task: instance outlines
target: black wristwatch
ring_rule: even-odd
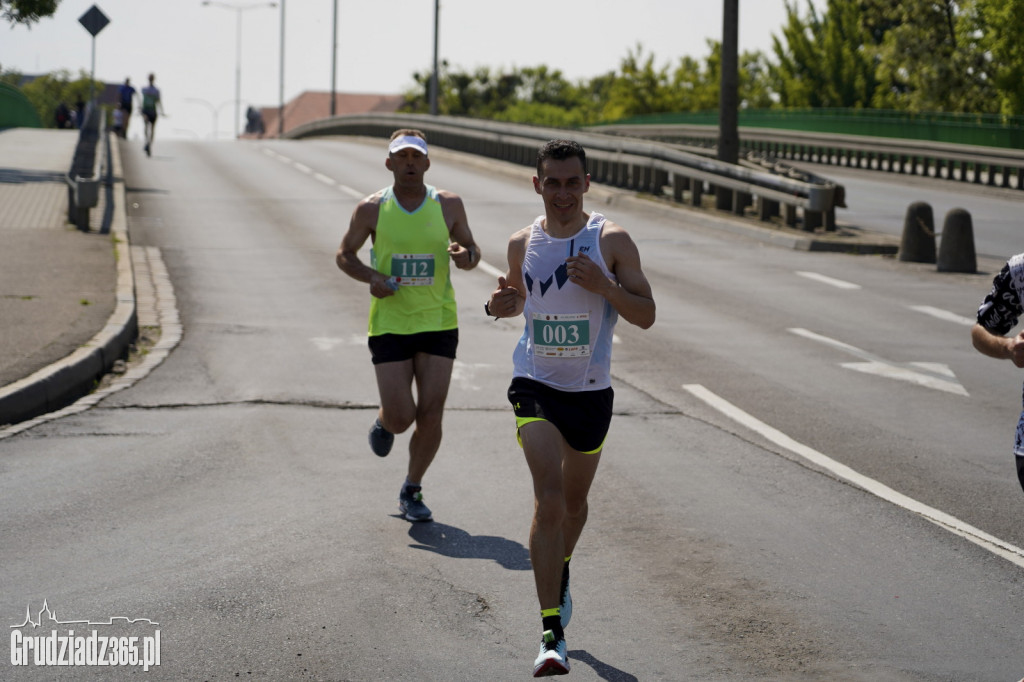
[[[489,305],[489,301],[485,301],[484,306],[485,313],[487,316],[494,317],[496,320],[499,319],[498,316],[494,315],[490,310]]]

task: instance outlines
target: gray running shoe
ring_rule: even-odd
[[[378,418],[375,420],[368,437],[370,446],[373,452],[380,457],[384,457],[388,455],[392,448],[395,435],[385,429]]]
[[[428,521],[432,520],[432,514],[430,510],[423,502],[422,490],[421,486],[407,486],[401,492],[399,498],[399,510],[405,519],[412,521]]]
[[[564,636],[557,638],[550,629],[543,633],[539,656],[535,659],[533,677],[541,677],[557,675],[564,675],[570,673],[570,666],[567,654],[567,647]]]
[[[573,603],[569,585],[569,564],[565,563],[561,580],[560,595],[560,610],[561,626],[564,630],[569,623],[572,615]]]

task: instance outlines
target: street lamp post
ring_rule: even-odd
[[[240,110],[241,52],[242,14],[245,10],[263,8],[273,8],[277,6],[277,2],[264,2],[240,4],[236,3],[221,2],[216,0],[203,0],[202,6],[217,6],[236,11],[236,45],[235,104],[235,134],[236,140],[240,135]]]
[[[226,105],[234,103],[237,105],[237,100],[230,100],[223,102],[219,105],[215,106],[207,100],[199,98],[185,98],[184,102],[204,105],[210,110],[212,117],[212,126],[211,139],[215,141],[219,135],[219,126],[218,122],[219,112]]]
[[[336,115],[336,86],[337,64],[337,36],[338,14],[338,0],[334,0],[333,4],[332,41],[332,59],[331,82],[331,90],[330,113],[332,117]]]
[[[283,137],[284,127],[284,82],[285,76],[284,72],[285,64],[285,0],[281,0],[280,31],[280,46],[279,85],[279,99],[278,122],[278,138]]]
[[[434,7],[434,33],[433,56],[433,70],[430,85],[430,114],[434,116],[438,115],[438,101],[439,79],[438,69],[439,65],[438,53],[439,47],[439,0],[435,0]]]

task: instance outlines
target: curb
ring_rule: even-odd
[[[64,407],[92,391],[100,378],[109,371],[117,360],[126,357],[130,346],[138,335],[135,286],[125,208],[125,187],[119,146],[115,138],[111,143],[111,156],[113,181],[110,200],[114,202],[110,230],[114,245],[117,272],[115,308],[103,329],[85,344],[66,357],[22,379],[0,388],[0,425],[15,424]]]

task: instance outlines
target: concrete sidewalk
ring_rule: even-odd
[[[124,358],[137,333],[134,288],[124,206],[124,185],[116,142],[113,146],[113,205],[108,234],[99,233],[109,195],[106,188],[101,189],[100,205],[92,210],[90,232],[77,230],[67,219],[68,190],[64,178],[71,164],[78,138],[78,131],[17,128],[0,131],[0,425],[16,423],[65,406],[90,391],[118,358]]]

